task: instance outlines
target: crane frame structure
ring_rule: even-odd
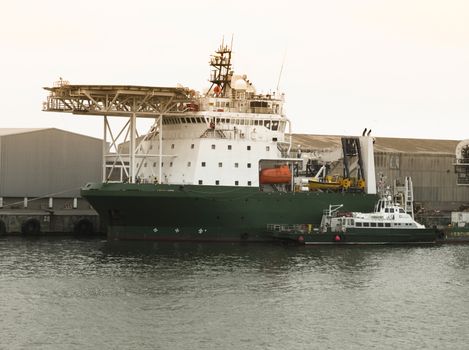
[[[162,160],[165,156],[162,152],[163,128],[163,115],[170,116],[182,115],[186,110],[187,103],[193,99],[195,92],[187,88],[179,87],[158,87],[115,85],[72,85],[62,79],[51,87],[44,87],[49,93],[46,100],[43,104],[43,111],[52,112],[70,113],[78,115],[90,115],[103,116],[103,182],[107,182],[110,178],[114,169],[118,167],[124,169],[125,175],[130,183],[138,182],[139,169],[136,165],[136,158],[159,158],[158,179],[161,179],[161,166]],[[139,137],[137,130],[137,118],[153,118],[154,122],[148,134],[137,144]],[[142,142],[151,138],[156,140],[157,136],[160,144],[159,153],[142,152]],[[112,129],[109,117],[117,117],[126,118],[124,126],[119,129]],[[118,140],[123,136],[125,142],[129,142],[128,151],[123,152],[118,146]],[[107,166],[112,160],[112,166]]]

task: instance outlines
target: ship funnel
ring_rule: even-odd
[[[360,148],[363,170],[364,177],[366,181],[365,188],[366,193],[371,194],[376,194],[377,192],[374,156],[374,139],[369,136],[360,136],[359,138]]]

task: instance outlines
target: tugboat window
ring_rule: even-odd
[[[238,186],[239,185],[239,181],[235,181],[235,185]]]
[[[362,227],[362,223],[361,222],[357,222],[356,225],[356,227]]]
[[[222,162],[219,162],[218,165],[220,167],[222,167]]]
[[[391,227],[391,224],[389,223],[385,223],[385,227]]]
[[[215,184],[218,185],[219,185],[219,180],[216,180]]]
[[[364,228],[365,227],[369,227],[369,223],[367,222],[365,223],[363,223]]]
[[[370,223],[371,228],[372,227],[376,227],[377,226],[376,223],[372,223],[374,222]]]

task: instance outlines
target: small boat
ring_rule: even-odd
[[[272,224],[268,225],[268,230],[274,238],[285,241],[293,241],[303,244],[376,244],[432,244],[437,242],[439,231],[432,228],[427,228],[415,221],[413,217],[396,204],[389,197],[381,199],[376,203],[374,212],[370,213],[352,212],[340,212],[341,205],[332,205],[324,212],[320,226],[315,228],[310,224],[298,224],[292,225]]]

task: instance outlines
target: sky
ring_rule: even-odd
[[[279,89],[285,93],[287,115],[292,122],[294,133],[337,135],[359,135],[366,126],[377,137],[431,138],[459,140],[469,138],[469,0],[294,0],[286,1],[208,0],[184,1],[135,0],[131,1],[82,0],[77,2],[50,0],[32,1],[16,0],[3,3],[0,15],[0,100],[2,107],[0,128],[54,127],[101,138],[103,131],[102,117],[42,112],[42,102],[46,100],[47,92],[41,87],[50,86],[61,77],[73,84],[100,84],[160,86],[175,86],[179,84],[201,91],[208,86],[209,57],[220,44],[223,36],[230,40],[233,34],[233,67],[236,73],[247,74],[259,93],[273,91],[280,80]]]

